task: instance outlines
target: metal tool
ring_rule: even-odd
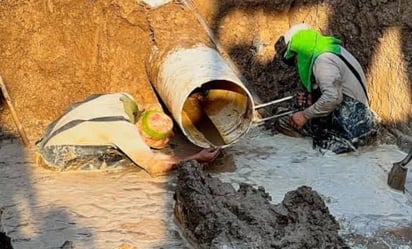
[[[19,133],[20,137],[22,140],[24,146],[28,146],[30,142],[25,132],[21,123],[18,118],[17,114],[13,105],[11,99],[9,95],[6,87],[1,76],[0,77],[0,91],[3,95],[4,99],[5,99],[8,106],[12,115],[13,120],[16,126]]]
[[[391,188],[405,192],[405,185],[407,173],[407,164],[411,161],[412,157],[412,146],[407,156],[402,160],[398,162],[393,163],[393,165],[388,175],[388,179],[387,182],[388,184]]]
[[[293,108],[286,110],[268,117],[262,118],[255,121],[258,125],[263,123],[268,120],[280,118],[281,117],[290,115],[298,111],[299,111],[299,109]],[[256,110],[264,107],[281,103],[295,99],[295,96],[288,96],[286,97],[258,105],[256,105],[254,109]]]

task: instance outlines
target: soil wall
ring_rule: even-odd
[[[7,1],[0,1],[0,73],[4,80],[24,128],[31,141],[38,139],[46,126],[71,104],[84,98],[93,93],[105,93],[119,91],[127,91],[133,94],[138,101],[146,107],[159,104],[148,80],[145,68],[145,60],[151,48],[150,31],[146,16],[148,9],[145,5],[138,4],[134,1],[122,0],[106,1],[102,0],[92,1],[55,1],[51,0],[39,1]],[[1,106],[1,123],[14,132],[15,127],[4,102]]]

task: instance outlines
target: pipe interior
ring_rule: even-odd
[[[203,144],[207,144],[211,147],[228,145],[234,142],[247,131],[252,121],[253,115],[253,107],[250,95],[239,85],[229,81],[223,80],[215,80],[203,84],[191,92],[185,101],[182,111],[182,126],[186,134],[194,141],[199,141]]]

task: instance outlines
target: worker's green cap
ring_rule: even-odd
[[[167,138],[172,132],[173,126],[173,122],[170,117],[161,111],[155,110],[149,110],[145,112],[144,111],[141,122],[142,131],[151,138],[157,140],[159,140]]]

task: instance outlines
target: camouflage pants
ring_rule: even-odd
[[[299,136],[309,136],[313,138],[313,147],[321,149],[330,150],[338,154],[352,151],[361,146],[369,144],[375,140],[379,125],[376,115],[364,104],[348,96],[344,95],[342,103],[336,110],[326,117],[311,119],[300,132],[291,126],[290,127],[288,117],[278,121],[277,125],[278,130],[286,135]]]
[[[122,153],[115,148],[108,146],[86,146],[66,145],[56,146],[46,146],[38,149],[48,168],[60,171],[79,170],[86,170],[123,168],[134,164]]]

